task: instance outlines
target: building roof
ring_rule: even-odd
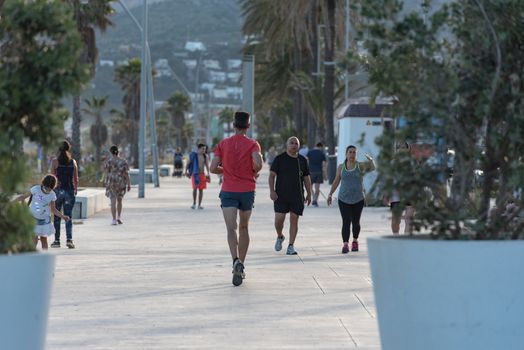
[[[392,105],[392,99],[376,99],[374,107],[370,105],[368,96],[362,98],[350,99],[339,108],[336,112],[336,116],[338,119],[350,117],[372,117],[379,118],[384,117],[388,118],[392,116],[385,112],[385,107]]]

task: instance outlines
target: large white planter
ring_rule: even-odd
[[[54,269],[54,255],[38,253],[28,253],[8,256],[0,255],[0,349],[37,350],[45,348],[45,344],[49,307]]]
[[[381,340],[383,350],[524,350],[524,241],[441,241],[395,237],[373,237],[368,239],[369,254]]]

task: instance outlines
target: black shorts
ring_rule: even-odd
[[[392,212],[395,216],[401,216],[402,214],[403,209],[406,209],[400,207],[400,201],[390,202],[390,208]],[[405,202],[407,203],[402,203],[406,206],[410,206],[412,204],[409,202]]]
[[[314,172],[316,173],[310,173],[311,182],[314,184],[315,183],[317,183],[322,184],[324,181],[322,172],[318,173]]]
[[[292,212],[297,215],[301,216],[303,214],[304,208],[304,202],[294,201],[293,202],[285,201],[277,199],[274,203],[274,211],[277,213],[287,213]]]

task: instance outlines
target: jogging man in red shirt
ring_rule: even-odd
[[[222,209],[228,235],[228,242],[233,263],[233,278],[232,282],[235,286],[239,286],[245,276],[244,271],[244,264],[250,242],[248,227],[255,196],[256,178],[263,165],[260,145],[254,140],[246,136],[247,130],[250,125],[250,115],[246,112],[235,112],[234,119],[235,135],[221,141],[215,149],[215,154],[210,167],[211,172],[217,174],[223,174],[223,181],[220,196]],[[237,225],[237,212],[239,221]]]

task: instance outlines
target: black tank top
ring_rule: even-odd
[[[59,163],[57,169],[58,188],[73,191],[74,189],[73,183],[74,169],[74,164],[72,158],[67,165],[63,165]]]

